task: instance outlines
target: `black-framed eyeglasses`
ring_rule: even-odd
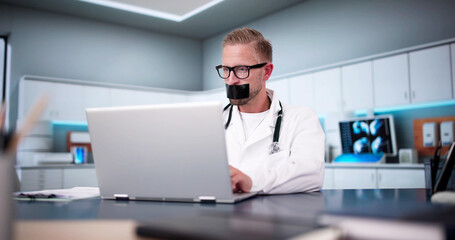
[[[216,66],[216,71],[217,69],[218,74],[222,79],[226,79],[230,77],[230,72],[233,71],[235,76],[239,79],[245,79],[249,77],[250,69],[260,68],[264,67],[267,63],[261,63],[256,65],[248,66],[236,66],[232,67],[224,66],[220,65]]]

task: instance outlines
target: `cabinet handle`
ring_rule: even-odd
[[[381,175],[382,174],[378,173],[378,182],[381,182]]]
[[[413,96],[414,101],[415,99],[415,91],[412,92]]]
[[[404,97],[406,101],[408,99],[407,92],[404,92]]]

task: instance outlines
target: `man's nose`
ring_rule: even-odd
[[[228,85],[234,85],[240,82],[240,78],[239,80],[235,75],[233,71],[231,71],[228,78],[225,80]]]

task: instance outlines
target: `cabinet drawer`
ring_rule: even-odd
[[[61,189],[63,185],[62,182],[62,169],[31,169],[29,170],[21,170],[21,191],[33,191],[47,189]]]
[[[64,170],[63,179],[63,187],[65,188],[82,187],[96,187],[98,186],[95,168],[92,168],[88,169],[66,169]]]
[[[425,188],[425,175],[423,169],[378,169],[377,175],[378,179],[378,188]]]
[[[376,188],[376,169],[364,169],[354,168],[350,169],[346,168],[347,169],[338,169],[334,170],[333,177],[333,183],[335,189],[372,189]]]

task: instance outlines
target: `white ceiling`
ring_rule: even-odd
[[[225,0],[180,22],[166,20],[156,17],[144,15],[93,4],[78,0],[0,0],[1,3],[33,8],[62,14],[102,21],[159,32],[197,39],[204,39],[236,27],[241,26],[257,19],[308,0]],[[109,0],[112,1],[121,1],[129,4],[133,3],[137,4],[141,4],[159,11],[169,12],[180,15],[199,5],[204,5],[211,0]]]

